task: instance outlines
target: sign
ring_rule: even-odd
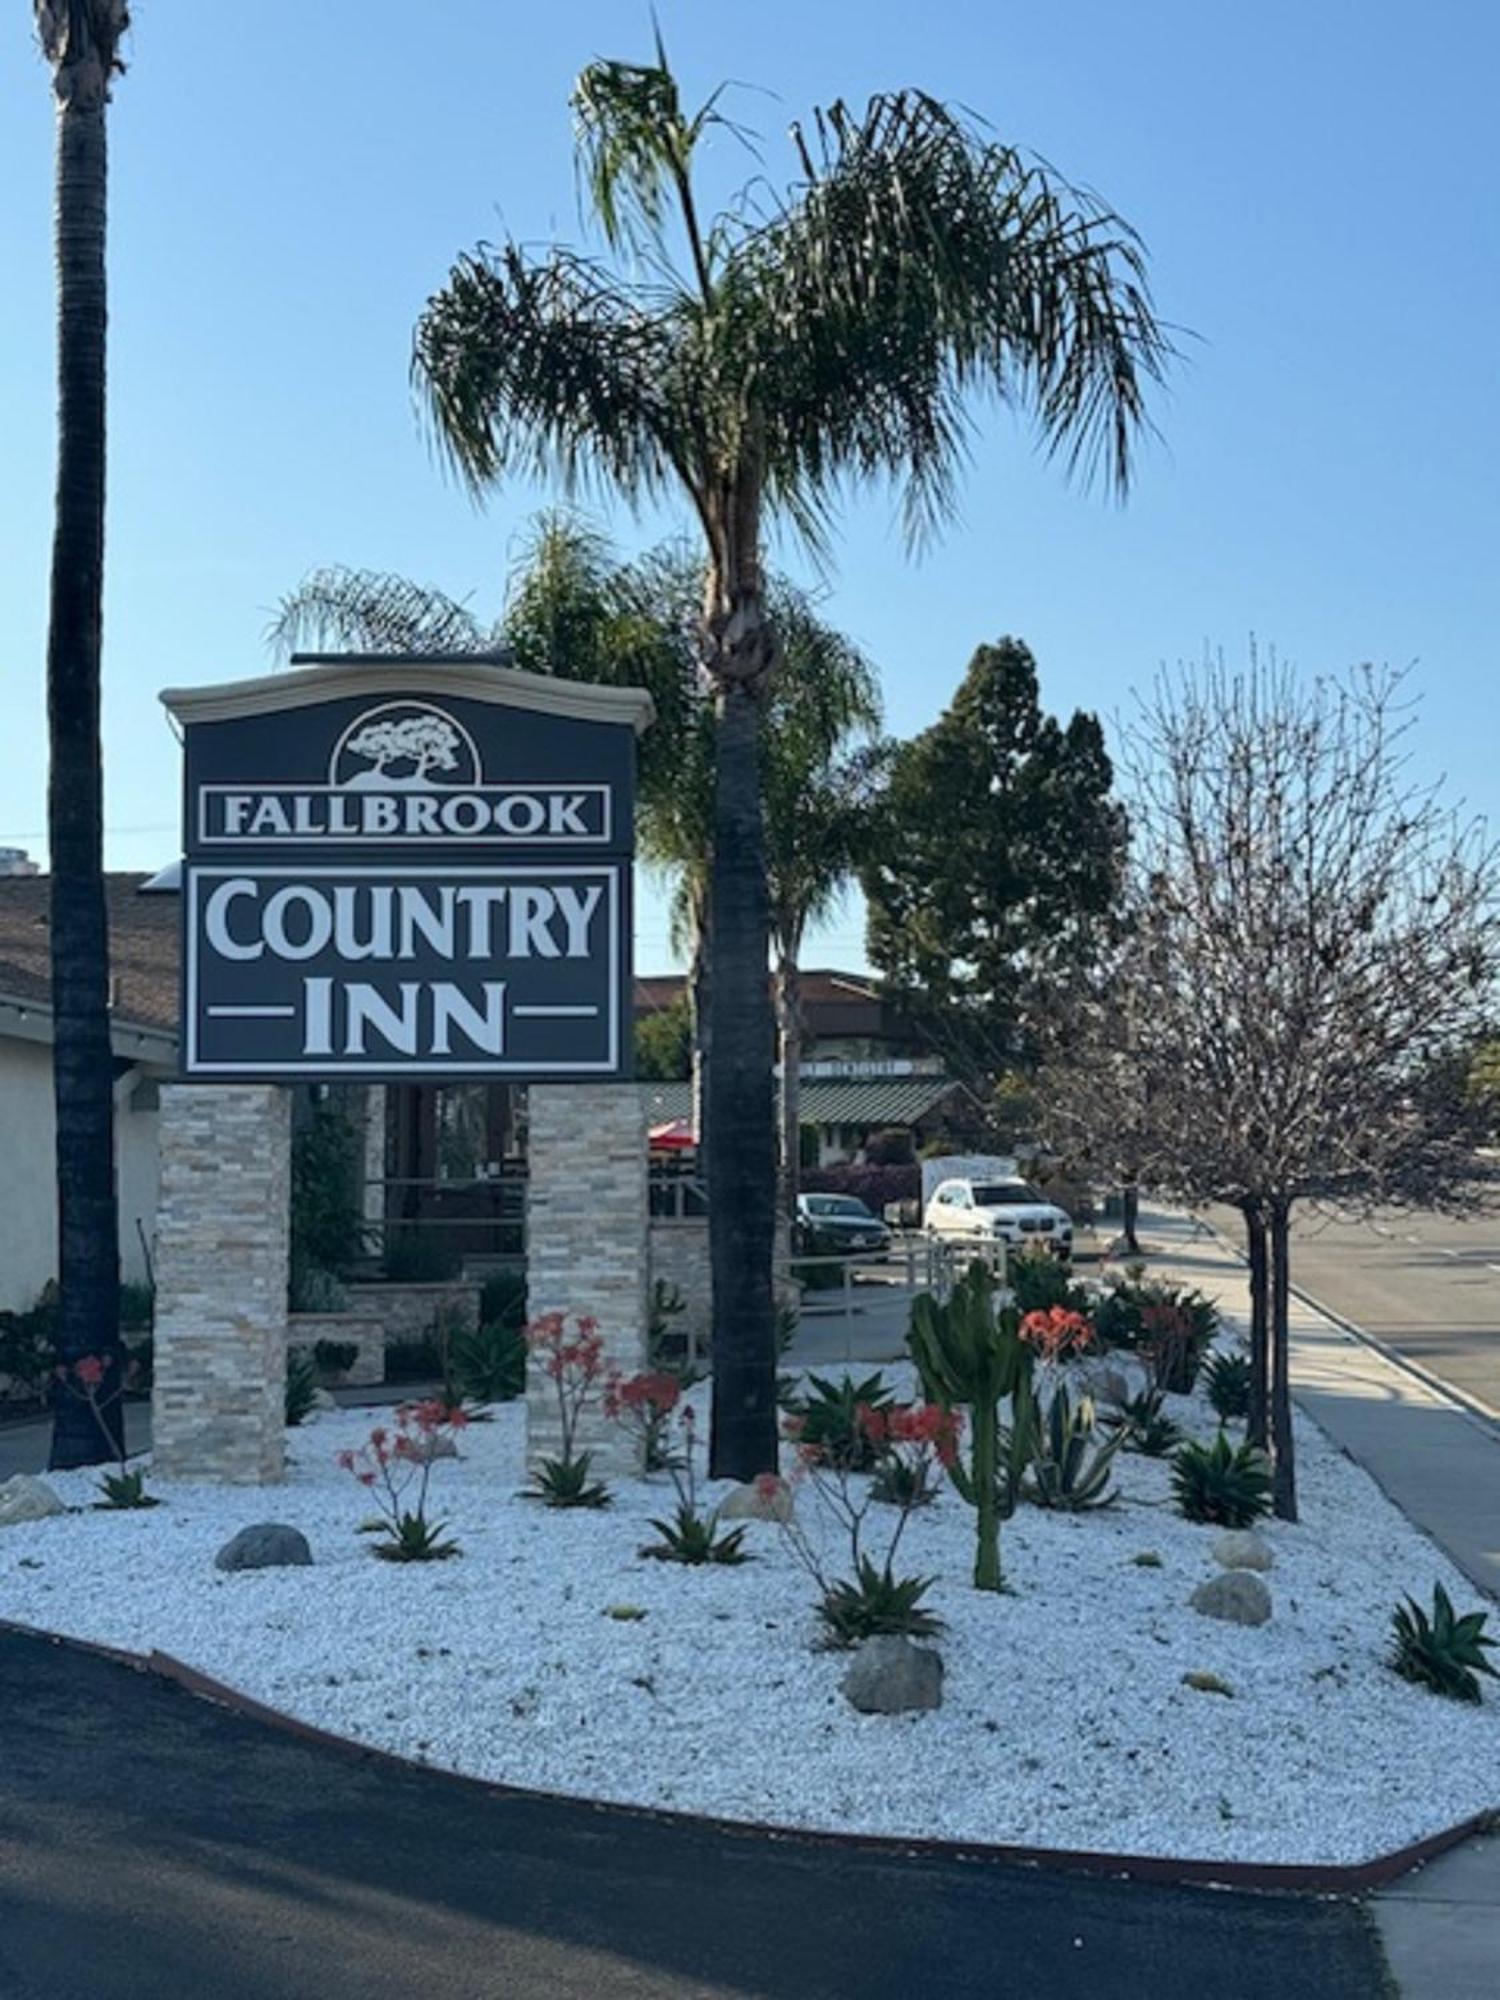
[[[651,716],[645,694],[553,680],[480,663],[345,661],[219,688],[172,691],[162,697],[185,731],[182,1073],[204,1079],[608,1079],[630,1074],[630,903],[635,733]]]

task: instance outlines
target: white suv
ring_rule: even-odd
[[[1032,1244],[1051,1249],[1062,1260],[1072,1255],[1073,1225],[1071,1217],[1021,1179],[995,1177],[979,1179],[952,1179],[939,1184],[927,1204],[924,1219],[926,1229],[937,1234],[1002,1241],[1013,1250]]]

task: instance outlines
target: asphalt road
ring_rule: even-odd
[[[951,2000],[1147,2000],[1262,2000],[1271,1977],[1279,2000],[1375,2000],[1389,1989],[1366,1911],[1348,1901],[1126,1884],[997,1865],[916,1860],[669,1824],[558,1800],[498,1796],[299,1741],[119,1665],[39,1640],[0,1633],[0,1994],[7,2000],[516,2000],[707,2000],[734,1995],[794,2000],[907,2000],[930,1992]],[[889,1780],[921,1746],[904,1731]]]
[[[1386,1213],[1369,1222],[1339,1221],[1308,1213],[1293,1222],[1293,1283],[1308,1296],[1425,1368],[1430,1373],[1500,1412],[1500,1216],[1458,1221],[1437,1217]],[[1235,1213],[1215,1212],[1213,1219],[1238,1244],[1244,1240]]]

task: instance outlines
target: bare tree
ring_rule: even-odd
[[[1483,1109],[1463,1086],[1470,1054],[1492,1013],[1500,961],[1500,910],[1494,895],[1496,850],[1482,821],[1462,819],[1409,773],[1406,740],[1414,718],[1401,675],[1364,667],[1343,678],[1303,682],[1281,663],[1253,658],[1244,673],[1215,665],[1161,680],[1135,717],[1127,749],[1134,837],[1128,930],[1107,976],[1075,1008],[1048,1070],[1050,1119],[1094,1164],[1192,1203],[1233,1202],[1245,1217],[1251,1260],[1254,1403],[1249,1434],[1274,1450],[1276,1513],[1297,1518],[1288,1339],[1292,1209],[1311,1200],[1363,1212],[1378,1205],[1463,1209],[1482,1199],[1474,1165]]]

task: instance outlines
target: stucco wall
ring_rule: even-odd
[[[21,1310],[29,1306],[56,1271],[51,1050],[47,1044],[0,1036],[0,1309]],[[129,1108],[142,1073],[132,1070],[116,1088],[116,1154],[119,1174],[121,1263],[124,1278],[141,1281],[147,1273],[136,1223],[139,1217],[149,1243],[154,1233],[158,1191],[157,1112]]]

